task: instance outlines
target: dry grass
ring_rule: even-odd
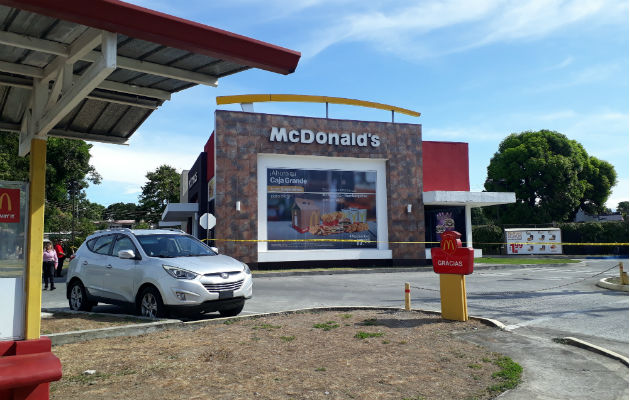
[[[112,315],[99,314],[61,313],[56,313],[51,317],[41,319],[41,335],[66,332],[103,328],[123,325],[144,323],[151,322],[146,319],[126,317],[119,317]]]
[[[207,325],[198,329],[165,331],[141,336],[105,339],[53,347],[53,352],[62,360],[64,379],[51,385],[51,399],[316,399],[487,399],[498,393],[489,393],[488,388],[501,382],[491,375],[500,369],[494,362],[500,356],[481,347],[458,339],[457,332],[490,329],[476,321],[462,322],[444,321],[437,316],[418,312],[356,310],[345,313],[331,311],[269,316],[253,319],[231,320],[223,324]],[[82,375],[88,369],[97,370],[95,375]]]

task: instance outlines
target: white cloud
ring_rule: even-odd
[[[624,201],[628,201],[630,196],[629,197],[630,189],[628,177],[623,179],[619,179],[617,185],[613,189],[610,197],[606,204],[606,206],[614,211],[617,207],[618,203]]]
[[[550,66],[544,69],[547,71],[558,70],[563,69],[567,67],[573,63],[574,59],[572,56],[569,56],[559,63]]]
[[[180,172],[191,167],[200,151],[185,153],[176,151],[170,152],[166,150],[158,151],[143,149],[138,146],[121,146],[101,144],[95,144],[90,152],[92,156],[90,162],[101,175],[104,180],[126,184],[124,193],[129,194],[140,191],[139,187],[146,183],[146,174],[163,164],[170,165]],[[170,148],[165,145],[165,149]],[[131,187],[127,185],[136,185]]]
[[[446,1],[430,0],[402,7],[397,3],[381,3],[379,8],[372,7],[366,10],[363,2],[354,4],[357,11],[344,13],[341,9],[339,22],[324,29],[313,30],[313,38],[308,42],[300,46],[305,57],[311,57],[337,43],[354,41],[370,43],[381,50],[409,58],[421,58],[432,57],[466,50],[495,43],[522,40],[539,39],[568,26],[597,16],[609,23],[623,21],[622,16],[628,5],[620,0],[542,0],[510,1],[488,0],[452,0]],[[562,68],[573,62],[570,56],[555,68]],[[457,27],[457,32],[447,29]]]

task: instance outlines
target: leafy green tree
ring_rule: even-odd
[[[502,206],[498,223],[504,224],[561,222],[571,220],[575,215],[580,207],[590,211],[602,210],[616,181],[616,174],[611,164],[588,155],[582,145],[555,131],[542,130],[535,132],[529,131],[510,135],[503,140],[490,162],[485,187],[487,191],[507,191],[516,193],[516,204]],[[497,213],[492,206],[484,211],[489,218]]]
[[[72,220],[73,194],[70,187],[76,188],[75,206],[81,210],[90,210],[83,213],[88,221],[95,221],[101,218],[100,213],[102,206],[87,201],[83,191],[90,183],[99,184],[102,178],[89,162],[91,157],[89,151],[92,146],[81,140],[65,139],[50,137],[47,141],[46,170],[46,185],[45,192],[46,198],[45,221],[44,229],[48,232],[66,232],[71,230]],[[0,180],[29,181],[29,156],[23,157],[18,157],[19,135],[12,133],[0,132]]]
[[[140,220],[143,216],[138,207],[135,203],[124,203],[120,202],[109,205],[103,212],[104,219],[119,220]]]
[[[139,200],[139,206],[146,214],[146,221],[152,223],[157,223],[161,218],[162,213],[168,203],[179,201],[179,196],[180,176],[173,167],[166,165],[161,165],[155,171],[147,173],[146,177],[148,181],[142,188],[142,193]]]
[[[628,222],[629,202],[627,201],[621,201],[623,202],[619,202],[617,208],[617,212],[621,213],[623,217],[624,221]]]

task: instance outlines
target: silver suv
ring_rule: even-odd
[[[246,299],[252,298],[252,273],[246,264],[224,255],[219,255],[216,249],[209,247],[195,238],[181,231],[168,229],[145,230],[115,229],[96,232],[85,240],[70,263],[67,278],[67,296],[71,310],[88,311],[99,302],[122,305],[133,304],[140,315],[157,318],[168,315],[169,311],[186,314],[219,311],[222,316],[235,316],[242,311]]]

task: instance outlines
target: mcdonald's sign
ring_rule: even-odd
[[[20,189],[12,189],[0,188],[0,223],[19,223],[20,219]]]
[[[474,255],[474,250],[470,248],[463,248],[460,240],[461,234],[455,231],[448,231],[443,233],[441,238],[440,247],[431,249],[431,254],[434,272],[440,274],[456,274],[467,275],[473,273]]]

